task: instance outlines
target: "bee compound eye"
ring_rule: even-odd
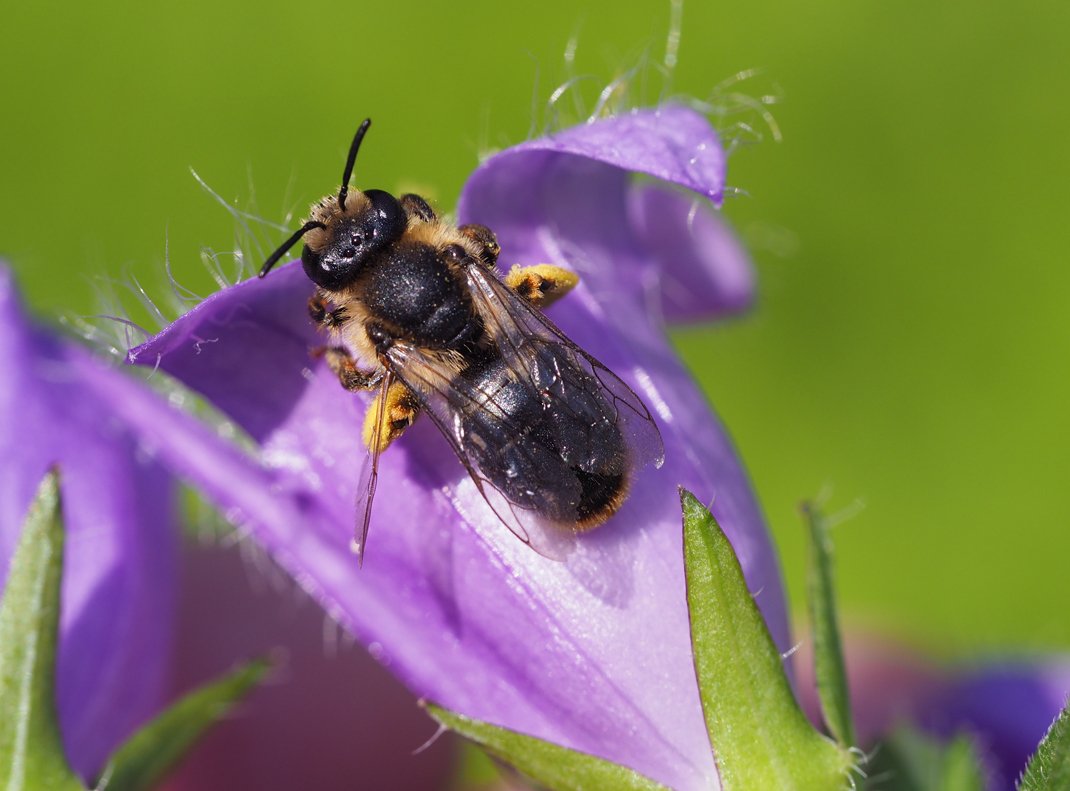
[[[306,273],[319,268],[321,258],[319,254],[312,250],[308,245],[304,245],[302,250],[301,257],[302,263]]]
[[[372,216],[367,228],[369,236],[383,243],[387,243],[402,236],[407,224],[407,217],[398,200],[388,193],[381,190],[369,190],[364,193],[370,199],[372,206]]]

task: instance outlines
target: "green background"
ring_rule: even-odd
[[[700,97],[738,71],[760,66],[762,75],[737,86],[752,96],[778,94],[779,144],[754,115],[744,116],[766,139],[734,152],[729,182],[742,191],[723,210],[752,248],[761,280],[757,311],[725,325],[679,331],[679,347],[733,433],[773,526],[796,610],[802,603],[804,548],[798,501],[824,492],[828,510],[848,517],[835,529],[843,606],[850,619],[908,635],[949,656],[986,649],[1070,647],[1068,368],[1068,102],[1070,6],[1056,2],[995,3],[841,0],[814,3],[688,3],[674,90]],[[364,185],[419,187],[450,207],[480,150],[521,140],[546,118],[542,101],[567,75],[563,52],[576,33],[575,72],[597,78],[577,86],[589,105],[601,85],[644,57],[660,60],[671,13],[667,3],[574,2],[507,3],[258,3],[247,7],[195,0],[179,8],[117,2],[6,4],[0,65],[4,115],[0,161],[0,253],[12,262],[33,306],[46,315],[95,313],[93,278],[137,279],[161,294],[165,242],[177,278],[202,294],[212,286],[198,257],[202,248],[233,249],[234,220],[192,180],[190,165],[222,196],[271,220],[293,222],[334,182],[356,120],[370,114],[377,123],[356,178]],[[650,67],[635,94],[654,101],[662,81]]]

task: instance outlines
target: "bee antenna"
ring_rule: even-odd
[[[298,230],[293,234],[277,249],[267,259],[259,272],[258,277],[263,278],[286,253],[299,240],[309,231],[316,228],[326,228],[326,225],[317,221],[308,221]]]
[[[366,118],[359,127],[355,135],[350,148],[347,159],[341,183],[341,187],[338,196],[338,201],[340,210],[344,211],[349,182],[351,177],[358,151],[362,141],[367,131],[371,124],[371,118]]]

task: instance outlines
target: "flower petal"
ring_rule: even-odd
[[[845,647],[852,703],[860,746],[868,752],[899,725],[917,726],[935,736],[950,739],[965,731],[973,738],[982,755],[989,778],[988,788],[1011,790],[1047,730],[1065,704],[1070,691],[1070,663],[1063,657],[1029,661],[980,662],[964,667],[947,666],[907,646],[875,633],[847,633]],[[795,657],[798,664],[802,704],[814,723],[822,719],[814,685],[811,650],[806,639]]]
[[[186,691],[232,668],[239,659],[271,655],[273,668],[266,682],[254,689],[229,717],[211,728],[165,782],[166,790],[220,791],[242,787],[268,791],[304,788],[333,791],[362,787],[380,789],[441,789],[448,785],[457,740],[444,735],[425,749],[418,749],[436,733],[436,727],[397,680],[363,650],[342,639],[335,646],[330,639],[338,630],[318,606],[277,578],[271,585],[256,584],[249,558],[236,547],[209,547],[191,542],[184,549],[176,693]]]
[[[641,185],[632,189],[630,207],[636,234],[650,256],[656,260],[661,301],[660,309],[667,320],[675,322],[697,322],[738,313],[750,307],[754,299],[755,275],[748,255],[724,219],[700,199],[654,185]]]
[[[624,507],[606,527],[586,536],[565,564],[544,559],[514,539],[487,508],[444,441],[426,420],[417,424],[382,457],[373,529],[362,571],[347,550],[354,523],[355,488],[364,455],[359,434],[365,400],[345,392],[307,349],[318,344],[302,305],[312,289],[294,263],[263,279],[222,291],[131,354],[135,362],[158,367],[202,393],[262,445],[263,468],[206,442],[200,448],[216,460],[188,466],[190,474],[367,645],[377,645],[382,658],[413,690],[454,711],[617,761],[675,788],[708,787],[716,778],[693,672],[683,577],[678,484],[715,499],[714,511],[731,539],[781,650],[790,644],[776,562],[757,506],[729,442],[644,304],[639,291],[621,286],[612,269],[639,274],[655,266],[629,223],[626,174],[617,168],[574,158],[578,167],[559,168],[565,186],[593,178],[605,202],[592,206],[578,198],[552,237],[533,234],[539,218],[530,214],[494,227],[509,252],[536,243],[543,259],[510,255],[509,260],[582,260],[592,266],[580,287],[553,311],[568,334],[631,384],[654,411],[666,440],[666,466],[641,473]],[[660,122],[586,127],[616,140],[616,155],[673,147],[693,119],[684,122],[671,140],[640,140],[635,129],[660,129]],[[697,187],[720,156],[677,164]],[[190,437],[159,437],[161,454],[175,453]],[[578,258],[558,254],[563,247],[583,254]]]
[[[102,382],[117,386],[112,397],[120,398],[136,385],[129,378],[95,360],[84,350],[29,324],[22,312],[9,271],[0,264],[0,425],[0,583],[5,579],[14,544],[34,490],[46,471],[56,463],[61,469],[67,530],[57,692],[64,741],[70,763],[83,777],[93,777],[112,748],[155,711],[165,690],[171,642],[175,576],[171,517],[173,501],[168,475],[145,455],[116,412],[121,402],[101,398],[97,388]]]
[[[503,262],[542,263],[555,251],[563,264],[577,271],[600,301],[640,300],[643,311],[658,310],[668,321],[695,321],[739,311],[751,303],[754,285],[750,261],[723,222],[710,211],[721,203],[726,159],[713,130],[703,116],[682,106],[667,106],[655,110],[639,111],[567,130],[513,147],[486,160],[471,176],[460,198],[460,221],[482,223],[494,229],[503,245]],[[598,265],[588,260],[581,233],[575,235],[580,244],[562,248],[560,238],[563,227],[601,237],[621,233],[646,246],[648,256]],[[650,184],[632,184],[631,173],[641,173],[696,193],[688,197]]]
[[[948,685],[942,694],[928,699],[919,718],[930,729],[949,736],[964,730],[974,737],[992,771],[991,788],[1011,789],[1050,726],[1064,706],[1070,693],[1070,663],[1053,660],[1045,662],[1004,662],[970,668]]]

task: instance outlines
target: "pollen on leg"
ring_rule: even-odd
[[[578,275],[561,267],[549,264],[539,264],[526,267],[515,265],[504,279],[505,285],[534,306],[544,309],[571,291],[579,282]]]
[[[419,402],[413,393],[401,382],[394,382],[385,393],[386,401],[381,424],[377,424],[382,394],[377,395],[366,412],[363,430],[363,442],[369,450],[374,450],[375,437],[378,433],[378,445],[380,452],[386,449],[390,444],[401,436],[408,427],[412,425],[419,413]]]

